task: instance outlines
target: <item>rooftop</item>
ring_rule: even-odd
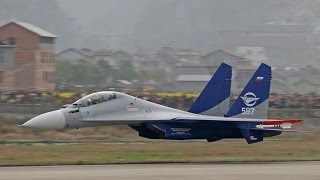
[[[205,82],[209,81],[212,76],[213,75],[179,75],[176,79],[176,81],[191,82]]]
[[[32,32],[42,37],[46,37],[57,38],[58,36],[51,33],[34,25],[24,22],[22,22],[12,21],[12,22],[2,25],[1,27],[5,26],[12,23],[17,24],[17,25],[22,27],[23,28]]]

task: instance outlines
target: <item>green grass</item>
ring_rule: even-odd
[[[274,138],[274,140],[268,140],[260,143],[249,145],[243,140],[227,140],[213,143],[201,142],[193,142],[157,141],[145,143],[139,143],[135,144],[131,143],[118,144],[94,143],[64,144],[40,144],[36,145],[32,144],[28,144],[0,145],[0,166],[27,165],[51,165],[74,164],[99,164],[122,163],[152,163],[175,162],[233,162],[282,161],[299,161],[320,160],[320,146],[319,139],[305,138],[301,140],[293,139],[287,139],[283,138],[279,139]]]

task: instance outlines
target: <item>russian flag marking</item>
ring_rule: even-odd
[[[262,82],[264,78],[265,77],[257,77],[256,80],[256,82]]]
[[[128,105],[130,106],[127,106],[127,111],[130,112],[134,112],[138,111],[138,108],[131,106],[133,105]]]

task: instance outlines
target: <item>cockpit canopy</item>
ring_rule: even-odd
[[[88,95],[83,97],[75,102],[72,105],[68,106],[72,108],[79,107],[85,107],[101,103],[109,101],[114,100],[123,96],[122,94],[114,92],[104,91],[103,92],[99,92],[91,94]]]

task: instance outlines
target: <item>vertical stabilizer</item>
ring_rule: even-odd
[[[198,114],[210,115],[217,116],[223,116],[225,112],[229,109],[229,100],[231,88],[231,82],[232,70],[231,66],[228,65],[224,63],[222,63],[210,80],[205,87],[196,100],[192,105],[189,111],[190,112]]]
[[[272,79],[271,71],[271,67],[267,65],[262,63],[252,77],[238,98],[234,103],[229,110],[224,116],[229,117],[256,118],[267,118],[268,114],[268,102],[270,91],[271,77]]]

